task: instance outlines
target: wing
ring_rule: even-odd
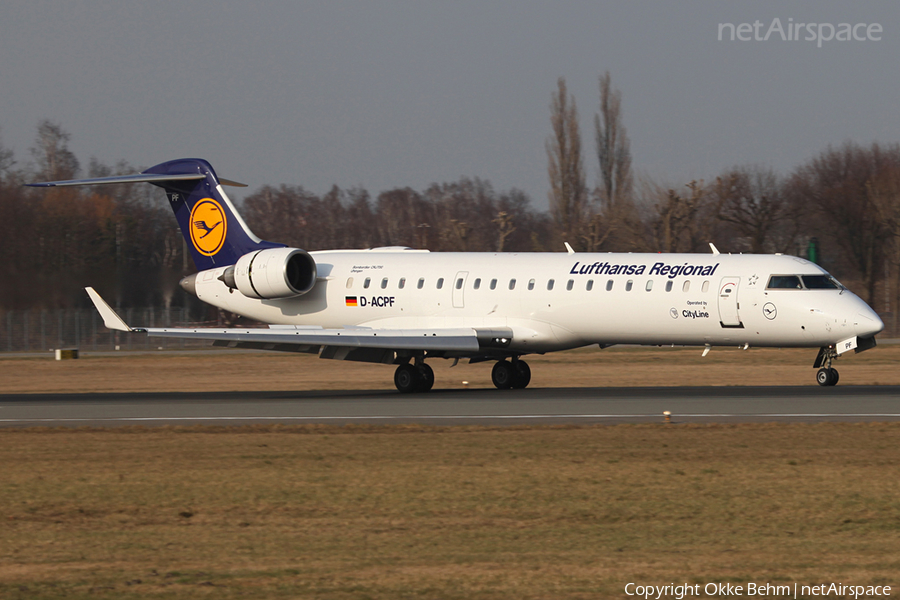
[[[274,325],[267,329],[209,328],[133,328],[126,324],[92,288],[85,288],[108,328],[123,331],[141,333],[156,337],[212,340],[216,346],[299,352],[318,353],[324,358],[373,362],[393,362],[395,352],[412,351],[439,352],[446,356],[479,356],[490,350],[500,350],[508,346],[512,338],[512,330],[507,328],[494,329],[472,328],[395,329],[351,327],[340,329],[327,329],[316,327],[284,326]]]

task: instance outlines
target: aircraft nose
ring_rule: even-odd
[[[871,308],[867,307],[858,313],[855,320],[855,327],[857,336],[862,338],[871,337],[880,332],[884,329],[884,324],[880,317]]]

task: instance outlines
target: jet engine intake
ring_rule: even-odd
[[[220,278],[229,287],[236,289],[247,297],[259,299],[272,299],[293,297],[308,293],[315,285],[317,274],[316,262],[306,251],[294,248],[275,248],[256,251],[243,255],[233,267],[229,267]]]

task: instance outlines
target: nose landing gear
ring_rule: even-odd
[[[833,386],[837,384],[839,379],[839,374],[837,370],[833,368],[822,368],[817,373],[816,377],[817,383],[821,386]]]
[[[833,346],[821,348],[813,366],[819,369],[816,375],[816,381],[821,386],[833,386],[837,384],[839,379],[839,374],[837,370],[832,367],[832,362],[837,358],[838,354]]]

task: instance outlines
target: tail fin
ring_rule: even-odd
[[[198,271],[235,264],[240,257],[255,250],[284,247],[284,245],[261,240],[253,234],[223,190],[222,185],[246,187],[242,184],[219,178],[209,163],[202,159],[178,159],[154,166],[136,175],[120,176],[29,184],[36,187],[45,187],[146,182],[163,188],[190,250]]]

